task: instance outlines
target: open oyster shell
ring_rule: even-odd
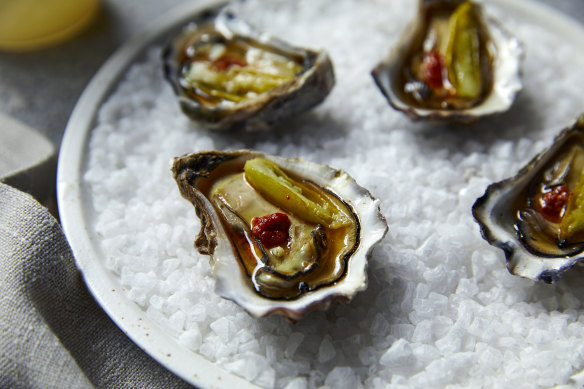
[[[194,245],[200,253],[209,254],[218,294],[237,303],[254,316],[260,317],[275,313],[295,322],[309,311],[327,309],[333,302],[347,302],[367,286],[367,261],[373,247],[387,233],[387,225],[379,209],[379,202],[343,171],[297,159],[287,159],[246,150],[226,152],[209,151],[186,155],[173,159],[171,169],[183,197],[191,201],[201,222],[201,228]],[[272,247],[256,229],[256,221],[267,215],[280,215],[292,222],[283,227],[288,238]],[[286,188],[277,187],[283,182]],[[268,177],[261,175],[268,171]]]
[[[474,218],[480,225],[482,236],[491,244],[502,249],[505,253],[508,269],[513,274],[535,280],[542,280],[547,283],[556,282],[562,274],[584,258],[584,113],[574,125],[561,132],[556,138],[552,146],[538,155],[518,173],[515,177],[490,185],[483,196],[477,199],[472,209]]]
[[[193,122],[212,130],[232,130],[243,129],[250,130],[267,129],[285,119],[306,111],[323,101],[335,83],[332,63],[326,52],[294,47],[276,38],[255,32],[246,24],[232,15],[228,10],[214,12],[207,12],[190,24],[167,45],[163,53],[164,74],[177,96],[181,109]]]
[[[495,20],[484,16],[480,6],[466,0],[420,0],[418,14],[389,56],[372,70],[372,76],[391,106],[415,120],[422,119],[438,122],[445,121],[471,123],[484,116],[507,111],[522,87],[520,69],[523,53],[522,45]]]

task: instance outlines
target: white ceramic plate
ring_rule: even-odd
[[[143,55],[146,48],[153,44],[162,43],[191,19],[195,15],[206,9],[218,7],[224,1],[209,0],[186,3],[173,10],[136,38],[128,42],[108,60],[94,77],[79,100],[71,116],[65,132],[59,157],[58,172],[58,199],[61,222],[74,253],[77,264],[83,275],[88,288],[97,301],[112,319],[133,341],[161,364],[189,383],[203,387],[258,388],[244,380],[216,366],[203,357],[192,352],[182,346],[160,326],[148,319],[143,310],[124,295],[124,289],[119,280],[105,266],[97,237],[89,233],[88,213],[90,206],[87,194],[82,185],[82,176],[86,166],[86,151],[91,131],[94,126],[98,109],[115,88],[119,80],[128,68]]]
[[[93,79],[81,97],[70,118],[61,147],[58,172],[58,199],[61,222],[74,253],[79,268],[91,293],[107,313],[132,340],[165,367],[191,384],[204,387],[251,388],[255,386],[224,370],[178,343],[177,339],[147,317],[139,306],[126,297],[119,278],[106,268],[103,254],[99,246],[98,238],[90,232],[88,223],[91,205],[91,200],[83,185],[82,177],[87,165],[86,155],[91,131],[95,124],[98,109],[113,91],[120,79],[131,65],[142,58],[147,48],[152,45],[163,43],[169,35],[175,32],[194,15],[209,7],[217,7],[221,2],[214,0],[187,3],[171,12],[137,38],[127,43],[107,61]],[[576,47],[584,43],[584,30],[580,24],[541,4],[526,0],[489,0],[523,17],[523,22],[543,25]]]

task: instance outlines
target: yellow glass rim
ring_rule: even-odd
[[[0,50],[7,51],[18,52],[31,51],[56,45],[65,41],[71,38],[88,26],[93,21],[99,10],[99,0],[92,0],[87,11],[78,19],[73,23],[55,32],[37,38],[31,39],[1,40],[0,38]]]

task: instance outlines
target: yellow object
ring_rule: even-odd
[[[584,169],[581,173],[579,180],[570,197],[566,209],[565,214],[561,222],[560,229],[560,239],[568,239],[573,235],[583,230],[584,228]]]
[[[0,0],[0,50],[15,51],[26,51],[38,49],[58,44],[76,35],[92,21],[99,8],[99,0]]]
[[[271,161],[261,158],[247,160],[244,167],[245,177],[252,186],[268,200],[283,209],[306,221],[317,224],[321,224],[330,228],[339,228],[347,225],[351,222],[346,216],[325,198],[301,183],[293,179],[283,172],[278,165]]]
[[[473,6],[472,2],[468,1],[459,6],[450,18],[449,23],[450,36],[445,60],[448,70],[449,78],[456,90],[458,96],[469,98],[475,98],[480,95],[482,88],[480,57],[480,23]]]

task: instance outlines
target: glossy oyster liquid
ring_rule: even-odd
[[[353,221],[349,225],[339,228],[320,227],[325,236],[325,245],[317,261],[306,268],[293,274],[283,274],[274,266],[262,260],[262,253],[250,231],[244,231],[222,217],[223,226],[228,234],[233,247],[234,253],[238,259],[243,271],[247,274],[255,290],[264,297],[276,299],[294,299],[309,291],[331,284],[341,279],[345,273],[348,259],[359,243],[359,226],[356,217],[350,208],[335,195],[326,191],[312,183],[308,182],[297,176],[292,171],[285,172],[299,184],[322,192],[332,204],[352,216]],[[198,182],[199,188],[205,197],[210,198],[218,214],[225,212],[218,207],[219,202],[212,200],[216,195],[216,183],[225,180],[241,180],[241,186],[247,185],[242,175],[244,163],[240,159],[236,162],[224,162],[211,172],[208,178],[200,178]],[[317,225],[301,220],[294,223],[304,225],[310,229],[316,229]],[[284,211],[272,203],[264,212]],[[250,219],[249,215],[245,216],[241,219]],[[258,202],[267,200],[257,198]],[[296,219],[294,215],[290,214],[291,218]],[[238,201],[231,198],[231,202]]]
[[[517,218],[515,226],[522,244],[531,252],[542,256],[559,257],[571,255],[584,250],[584,230],[581,223],[567,222],[571,219],[579,219],[576,201],[577,197],[582,195],[584,164],[584,136],[576,132],[566,139],[563,144],[543,167],[534,176],[517,197],[514,208]],[[563,195],[555,195],[554,191]]]
[[[439,1],[426,6],[421,12],[419,23],[401,64],[399,66],[400,70],[394,83],[396,92],[401,99],[410,105],[420,108],[453,110],[468,109],[482,102],[490,92],[493,85],[493,57],[494,49],[490,43],[489,33],[484,23],[479,19],[479,51],[481,82],[481,93],[476,97],[470,98],[458,95],[455,89],[449,81],[453,76],[448,74],[443,63],[440,77],[443,83],[442,87],[434,87],[423,74],[423,66],[427,54],[435,52],[444,52],[447,44],[447,34],[449,19],[461,2],[457,1]]]
[[[197,35],[187,42],[183,51],[182,66],[179,81],[182,87],[188,92],[191,97],[208,106],[215,107],[222,103],[235,104],[245,102],[248,98],[253,98],[289,82],[303,71],[303,58],[262,44],[249,38],[235,36],[231,39],[227,39],[220,33],[211,28]]]

